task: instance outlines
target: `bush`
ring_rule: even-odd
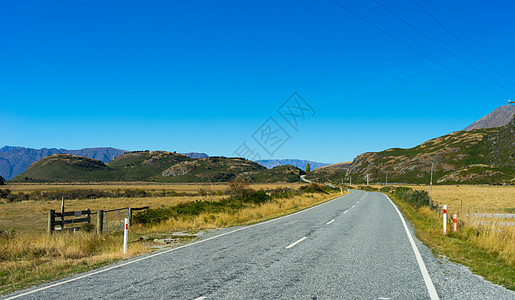
[[[394,194],[402,200],[403,200],[410,203],[411,204],[416,206],[417,208],[423,206],[428,206],[431,204],[431,200],[427,191],[415,190],[405,187],[397,187],[394,192]]]
[[[94,225],[89,223],[86,223],[81,226],[81,231],[88,232],[89,232],[93,231],[95,227]]]
[[[0,177],[0,185],[4,185],[5,184],[5,180],[1,175]]]
[[[325,190],[323,185],[315,183],[310,183],[309,185],[305,186],[301,186],[300,188],[303,192],[308,193],[322,193],[327,194],[329,193]]]

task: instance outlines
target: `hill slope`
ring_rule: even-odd
[[[266,168],[252,161],[241,158],[209,157],[207,158],[193,159],[172,165],[160,174],[161,177],[155,179],[161,181],[184,182],[223,182],[230,181],[239,176],[265,170]]]
[[[307,176],[308,179],[313,180],[317,182],[339,181],[345,178],[347,171],[351,164],[351,162],[342,162],[340,163],[334,164],[321,167],[311,171]]]
[[[386,172],[388,172],[388,182],[423,183],[428,183],[430,178],[431,162],[434,162],[434,182],[449,183],[461,182],[466,183],[491,183],[514,182],[515,174],[515,118],[512,121],[500,128],[479,129],[470,131],[460,131],[430,140],[418,146],[408,149],[394,148],[379,152],[371,152],[362,154],[356,157],[349,168],[346,175],[352,177],[352,182],[364,182],[367,173],[372,182],[385,182]]]
[[[25,172],[15,177],[12,181],[15,182],[51,182],[55,181],[64,182],[77,181],[75,182],[92,181],[102,181],[111,179],[111,170],[103,162],[85,157],[67,154],[53,154],[42,159],[30,165]]]
[[[280,165],[282,166],[277,166],[270,169],[266,169],[256,172],[249,173],[243,174],[239,177],[257,183],[287,182],[296,182],[300,181],[300,175],[304,175],[305,171],[297,167],[290,165]]]
[[[269,160],[257,160],[256,162],[261,165],[269,169],[279,166],[285,165],[289,165],[294,166],[305,171],[306,170],[306,166],[309,162],[310,166],[311,170],[312,170],[325,166],[329,165],[330,164],[317,162],[307,160],[291,159],[271,159]]]
[[[3,146],[5,147],[0,148],[0,176],[4,177],[7,181],[22,173],[33,163],[47,156],[55,154],[66,154],[77,155],[92,158],[106,163],[118,156],[128,151],[108,147],[90,148],[75,150],[48,148],[37,149],[21,147]]]
[[[23,173],[14,178],[11,182],[77,182],[100,181],[149,181],[172,182],[220,182],[229,181],[239,176],[258,173],[267,169],[262,166],[246,159],[236,158],[212,157],[195,159],[182,154],[160,151],[139,151],[124,153],[106,164],[100,161],[73,155],[59,154],[48,156],[34,163]]]
[[[510,122],[513,117],[515,113],[515,106],[510,104],[501,106],[479,120],[470,125],[463,130],[468,131],[478,129],[484,129],[504,126],[505,125]]]

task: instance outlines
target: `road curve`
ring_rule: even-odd
[[[174,299],[515,299],[515,293],[485,281],[461,266],[433,256],[430,250],[418,241],[388,198],[384,194],[355,191],[353,193],[298,213],[251,226],[224,229],[195,243],[132,259],[115,265],[9,295],[5,299],[46,299],[55,298],[78,299],[111,299],[115,298],[134,299],[148,298]]]

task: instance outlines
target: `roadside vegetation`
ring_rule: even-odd
[[[22,185],[8,186],[17,195],[48,195],[42,198],[35,197],[31,200],[18,199],[11,201],[6,198],[0,199],[0,294],[6,294],[27,287],[103,266],[131,256],[149,252],[160,248],[183,244],[197,238],[194,234],[200,231],[224,227],[251,224],[294,212],[329,200],[340,195],[340,191],[326,186],[315,184],[304,185],[296,184],[249,185],[246,181],[236,181],[228,185],[168,185],[158,189],[153,185],[149,185],[149,189],[139,186],[146,193],[132,193],[137,188],[125,190],[115,185],[98,186],[94,188],[67,186],[65,191],[50,185],[34,185],[30,187]],[[46,235],[46,216],[49,209],[59,209],[61,195],[75,195],[77,199],[65,199],[66,211],[87,209],[96,210],[103,210],[123,207],[150,206],[148,210],[135,214],[130,231],[128,254],[124,256],[122,252],[122,232],[117,232],[97,236],[93,226],[85,226],[80,232]],[[93,190],[95,197],[87,197]],[[95,217],[91,223],[95,225]]]
[[[383,187],[379,190],[388,194],[414,226],[417,237],[432,249],[437,254],[467,266],[476,274],[480,275],[491,281],[502,285],[511,290],[515,290],[515,226],[506,226],[507,222],[513,221],[513,219],[495,219],[475,218],[472,213],[511,212],[515,197],[515,187],[469,186],[446,187],[438,186],[433,188],[434,196],[430,197],[426,187]],[[443,220],[442,209],[443,204],[448,205],[447,234],[443,234],[442,224]],[[455,212],[458,216],[457,231],[453,233],[452,222],[452,216]],[[463,199],[468,205],[463,207]],[[485,197],[477,196],[481,194]]]

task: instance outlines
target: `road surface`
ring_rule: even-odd
[[[115,265],[9,295],[4,298],[35,299],[276,299],[515,299],[515,293],[490,283],[471,273],[464,267],[433,256],[430,250],[416,239],[396,208],[384,194],[359,191],[353,193],[298,213],[251,226],[222,229],[188,245],[155,253],[125,261]]]

